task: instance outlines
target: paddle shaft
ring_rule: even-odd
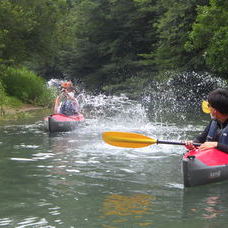
[[[180,145],[186,145],[186,143],[184,142],[179,142],[167,141],[157,140],[157,144],[165,144]],[[194,146],[199,146],[202,144],[200,143],[193,143]]]
[[[179,142],[169,141],[157,140],[141,134],[128,132],[104,132],[102,135],[103,140],[107,143],[111,145],[116,146],[130,148],[139,148],[149,146],[155,144],[163,144],[182,145],[186,145],[186,142]],[[202,144],[198,143],[193,143],[194,146],[199,146]]]

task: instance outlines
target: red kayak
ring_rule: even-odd
[[[58,132],[62,132],[71,131],[77,128],[81,122],[82,123],[85,120],[83,115],[82,114],[78,114],[73,116],[68,116],[61,114],[54,114],[44,118],[44,125],[47,130],[51,133]]]
[[[201,150],[195,150],[187,152],[183,157],[182,164],[184,180],[184,186],[188,187],[206,184],[225,180],[228,180],[228,154],[216,149],[212,148],[211,149]]]

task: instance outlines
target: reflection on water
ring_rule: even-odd
[[[211,219],[216,217],[224,211],[220,210],[217,210],[216,207],[222,202],[219,200],[219,196],[211,196],[207,198],[205,203],[209,206],[207,207],[205,207],[205,212],[207,213],[203,214],[203,217],[207,219]]]
[[[209,196],[211,197],[206,197],[204,202],[201,203],[204,205],[205,205],[205,207],[201,209],[200,209],[202,211],[199,211],[199,209],[196,208],[191,208],[191,211],[194,213],[201,214],[202,218],[208,219],[212,219],[218,216],[220,216],[218,215],[224,212],[221,210],[215,209],[221,204],[220,197],[218,196]]]
[[[108,216],[113,215],[125,216],[128,215],[139,215],[148,214],[150,209],[151,204],[152,196],[142,194],[138,194],[131,196],[126,196],[114,194],[112,194],[107,197],[104,201],[103,206],[103,211],[104,215]]]
[[[142,218],[142,216],[147,215],[153,214],[152,209],[152,202],[155,198],[154,196],[143,194],[136,194],[129,196],[114,194],[112,194],[107,196],[104,200],[102,208],[102,213],[104,218],[107,217],[111,217],[111,223],[121,226],[121,224],[127,223],[129,219],[131,220],[134,218],[136,224],[140,226],[148,226],[152,224],[152,222],[137,222],[137,219]],[[104,225],[104,227],[108,227],[109,226]],[[111,226],[109,227],[114,227],[115,226]]]
[[[227,219],[228,207],[227,209],[228,200],[226,196],[228,190],[228,186],[227,182],[222,182],[224,183],[211,184],[203,186],[187,189],[186,188],[184,192],[183,205],[183,218],[191,218],[198,219],[204,222],[206,221],[210,221],[211,226],[202,226],[205,227],[227,227],[225,226]]]

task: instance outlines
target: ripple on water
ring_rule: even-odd
[[[9,218],[0,218],[0,226],[5,226],[10,225],[10,224],[13,220]]]
[[[41,147],[38,145],[27,145],[23,143],[19,144],[21,145],[14,145],[15,150],[16,149],[23,148],[35,149]]]
[[[139,221],[146,221],[148,213],[150,219],[156,211],[156,205],[166,220],[167,205],[171,205],[176,202],[172,198],[166,197],[168,193],[178,192],[183,189],[183,185],[178,182],[179,174],[177,157],[185,150],[181,147],[164,145],[154,145],[142,148],[133,149],[114,147],[102,142],[101,133],[105,131],[118,131],[135,132],[163,140],[181,140],[187,136],[188,131],[192,132],[193,125],[187,125],[183,128],[177,125],[151,121],[147,118],[147,114],[142,105],[119,97],[105,99],[100,96],[95,98],[96,109],[91,110],[84,126],[72,133],[60,134],[55,137],[49,137],[47,133],[41,133],[38,125],[15,126],[4,129],[6,137],[19,138],[14,143],[14,150],[9,151],[12,160],[19,163],[16,171],[20,169],[22,174],[29,172],[34,179],[28,187],[30,192],[37,188],[37,195],[41,199],[33,198],[28,206],[37,205],[32,218],[25,213],[19,222],[15,226],[14,214],[9,218],[0,219],[0,225],[15,227],[53,227],[63,224],[75,225],[76,220],[80,222],[87,216],[91,215],[88,227],[93,226],[92,222],[96,220],[100,214],[97,209],[103,207],[103,219],[100,225],[105,224],[112,226],[127,227],[137,226],[134,218],[138,217]],[[129,212],[128,222],[120,222],[109,224],[112,216],[116,216],[116,221]],[[45,215],[43,219],[39,217],[41,209],[46,209]],[[74,216],[63,216],[65,212],[75,211]],[[19,162],[32,162],[39,161],[30,165],[20,165]],[[20,196],[17,191],[13,197],[24,199],[24,193]],[[161,202],[168,198],[167,203],[164,207]],[[31,153],[20,153],[25,149]],[[23,182],[19,187],[24,188]],[[158,200],[154,197],[150,195],[158,196]],[[8,206],[13,207],[14,202]],[[110,217],[110,212],[114,213]],[[31,137],[32,141],[27,140]],[[143,224],[148,227],[151,225]],[[14,177],[17,178],[17,172]]]
[[[34,159],[22,158],[10,158],[10,160],[22,162],[29,162],[36,161]]]
[[[36,153],[38,154],[33,154],[33,158],[25,158],[19,157],[21,158],[15,157],[10,158],[10,160],[17,161],[28,162],[40,160],[44,160],[50,158],[54,156],[54,154],[50,153]]]
[[[80,170],[74,169],[66,169],[67,172],[72,173],[80,173]]]
[[[26,218],[22,221],[18,223],[16,227],[19,228],[29,227],[33,226],[31,227],[36,227],[43,226],[48,224],[48,222],[45,218],[41,218],[41,219],[37,217],[28,217],[30,218]],[[50,228],[55,226],[48,226]]]
[[[179,183],[169,183],[166,185],[165,186],[169,188],[180,189],[184,189],[184,185]]]
[[[42,160],[54,157],[56,155],[52,153],[35,153],[37,154],[33,154],[34,159],[38,160]]]

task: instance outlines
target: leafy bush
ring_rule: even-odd
[[[24,103],[19,99],[13,96],[7,96],[6,100],[7,98],[7,106],[14,108],[18,108],[22,107]]]
[[[43,91],[40,95],[35,101],[36,106],[37,105],[41,105],[51,107],[53,104],[54,100],[56,96],[56,91],[50,88],[48,88],[45,86],[44,85]]]
[[[3,86],[1,80],[0,82],[0,115],[3,115],[4,114],[4,110],[3,105],[7,104],[6,103],[6,97],[5,90]]]
[[[18,98],[23,102],[38,105],[48,105],[51,101],[52,103],[52,94],[46,86],[45,81],[44,79],[38,76],[31,71],[30,71],[25,68],[4,67],[3,72],[0,76],[2,81],[5,86],[5,90],[10,96],[14,96]]]
[[[1,81],[0,82],[0,105],[3,105],[5,101],[5,98],[6,96],[4,87]]]

